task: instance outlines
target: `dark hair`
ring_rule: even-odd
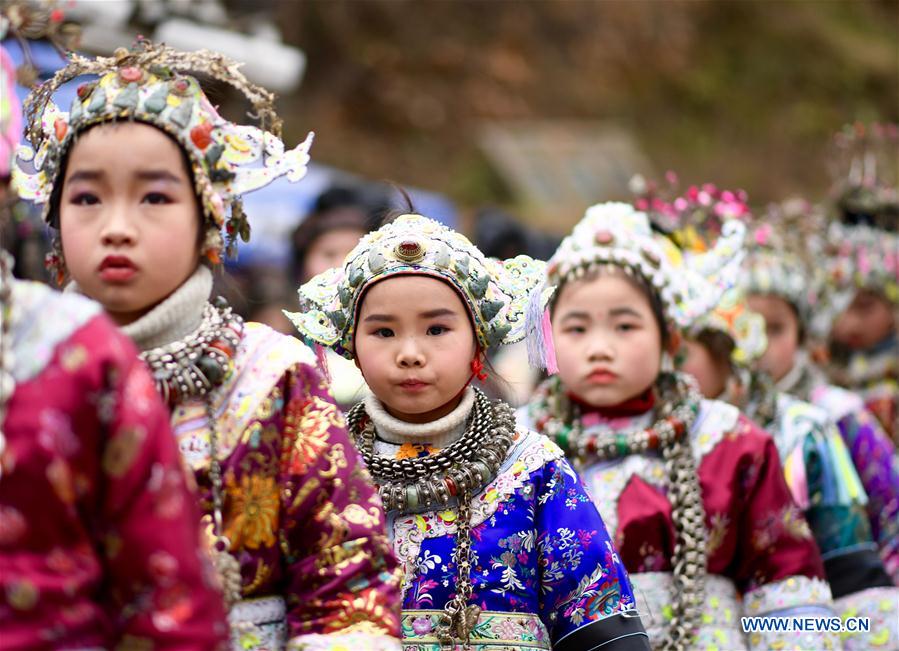
[[[386,194],[368,186],[335,185],[327,189],[318,196],[309,214],[294,230],[291,237],[291,251],[290,268],[291,278],[297,280],[301,278],[305,259],[312,245],[321,237],[330,232],[343,229],[359,230],[363,235],[378,227],[383,214],[390,208]]]
[[[202,200],[198,195],[196,188],[196,181],[190,158],[186,150],[176,138],[164,130],[151,123],[131,120],[117,120],[93,124],[78,133],[76,137],[81,137],[89,131],[99,126],[114,125],[127,122],[145,124],[155,128],[173,142],[177,147],[181,157],[182,164],[197,202],[197,217],[199,226],[196,245],[198,249],[203,244],[206,234],[206,222]],[[60,208],[62,191],[70,157],[75,145],[74,139],[62,156],[51,193],[47,218],[48,225],[56,230],[61,232],[60,218],[61,214]]]
[[[734,340],[730,335],[720,330],[709,328],[704,328],[691,338],[695,341],[703,346],[709,353],[719,370],[727,369],[729,373],[733,371],[732,355],[736,347]]]
[[[807,335],[806,329],[806,325],[800,313],[798,306],[792,300],[786,300],[786,301],[796,320],[798,329],[797,336],[797,343],[801,346],[805,344]]]

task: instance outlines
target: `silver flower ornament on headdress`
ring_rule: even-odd
[[[308,343],[329,347],[348,359],[353,359],[353,340],[361,297],[372,284],[395,275],[412,274],[434,277],[451,285],[463,299],[474,324],[477,338],[482,349],[517,342],[525,336],[525,311],[530,293],[542,278],[544,263],[523,255],[503,261],[485,257],[466,237],[428,218],[408,213],[365,236],[346,258],[343,265],[320,274],[299,288],[300,312],[286,313]]]

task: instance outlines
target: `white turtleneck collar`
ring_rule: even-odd
[[[170,295],[141,318],[120,328],[137,346],[142,352],[172,343],[185,337],[197,329],[202,321],[203,311],[213,288],[212,270],[201,264],[190,277]],[[78,285],[73,280],[65,288],[65,292],[81,293]]]
[[[198,328],[202,320],[203,311],[212,291],[213,281],[212,272],[201,264],[191,276],[169,296],[141,318],[121,328],[123,332],[133,340],[140,350],[144,351],[166,345],[184,338]]]
[[[797,386],[809,361],[807,352],[803,350],[799,350],[796,354],[794,363],[792,367],[775,385],[778,390],[787,393],[791,393],[793,389]]]
[[[474,407],[475,391],[470,385],[465,390],[459,405],[450,413],[432,422],[420,424],[403,421],[389,414],[380,400],[371,393],[367,394],[364,399],[366,413],[371,418],[378,436],[382,440],[395,445],[410,443],[423,444],[438,448],[446,447],[463,435],[468,417]]]

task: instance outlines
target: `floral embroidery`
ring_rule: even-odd
[[[473,639],[504,640],[489,648],[519,649],[526,639],[540,648],[589,623],[633,607],[634,601],[622,564],[607,535],[604,525],[579,479],[561,455],[559,448],[545,437],[526,431],[520,433],[497,477],[472,501],[472,602],[486,611],[503,611],[515,616],[511,621],[481,620],[473,633]],[[452,510],[399,516],[394,521],[394,544],[404,569],[404,644],[411,649],[437,649],[431,643],[435,621],[425,616],[420,608],[440,609],[455,592],[455,567],[453,556],[456,513]],[[522,621],[525,614],[537,615],[542,626],[535,628]]]
[[[394,457],[398,459],[416,458],[425,457],[439,452],[439,449],[432,446],[406,442],[399,448]]]
[[[238,486],[233,475],[229,474],[227,478],[226,493],[231,502],[227,510],[225,534],[231,541],[231,550],[237,550],[242,548],[257,549],[262,545],[269,546],[274,544],[278,523],[279,498],[277,485],[273,478],[256,475],[243,475]]]

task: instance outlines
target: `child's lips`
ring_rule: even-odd
[[[603,369],[591,371],[587,378],[592,384],[609,384],[615,381],[618,376],[613,372]]]
[[[128,257],[119,255],[112,255],[106,257],[101,263],[98,269],[101,279],[110,283],[123,283],[132,279],[138,271],[137,265]]]
[[[409,379],[403,381],[398,384],[398,386],[407,391],[419,391],[424,389],[429,386],[429,383],[416,379]]]

